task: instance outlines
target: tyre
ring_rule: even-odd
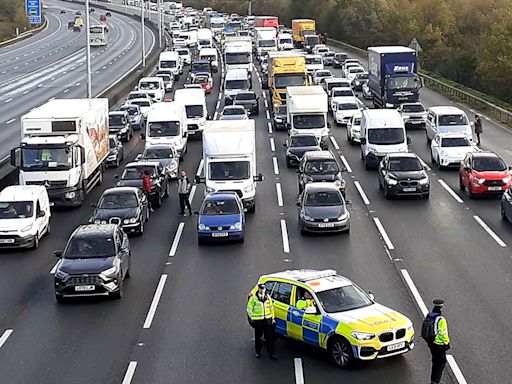
[[[362,150],[361,149],[360,156],[361,160],[365,161],[363,160],[365,160],[364,155]]]
[[[65,304],[66,302],[66,298],[61,295],[56,293],[55,296],[55,300],[56,298],[57,303],[61,304]]]
[[[119,157],[117,157],[115,166],[117,169],[120,165],[121,161]]]
[[[391,197],[388,191],[387,192],[387,188],[384,188],[384,196],[386,199],[390,199]]]
[[[474,197],[474,196],[471,186],[468,186],[466,189],[467,196],[471,199],[475,198]]]
[[[383,187],[380,179],[380,177],[378,182],[379,184],[379,190],[383,190]]]
[[[253,213],[257,212],[256,211],[256,205],[254,202],[254,204],[248,211],[248,212]]]
[[[288,159],[286,159],[286,164],[287,168],[292,168],[292,165]]]
[[[423,196],[425,199],[429,199],[430,195],[430,193],[428,193]]]
[[[459,176],[459,187],[460,191],[464,191],[465,189],[465,185],[463,183],[461,178]]]
[[[348,342],[348,341],[340,337],[335,337],[331,340],[329,340],[328,347],[328,351],[331,359],[337,367],[344,369],[350,367],[352,364],[354,359],[351,345]]]
[[[198,237],[197,240],[198,245],[204,245],[204,240],[203,240]]]
[[[137,236],[142,236],[144,233],[145,222],[143,221],[141,221],[141,223],[137,234],[139,235]]]
[[[46,235],[50,235],[51,233],[51,224],[49,221],[46,231]]]
[[[124,294],[124,283],[123,280],[120,284],[118,291],[110,294],[110,298],[111,297],[118,300],[122,299],[122,298]]]
[[[500,211],[501,215],[501,219],[504,221],[509,221],[507,217],[504,209],[502,205]]]

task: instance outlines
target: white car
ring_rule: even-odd
[[[348,124],[347,125],[347,140],[352,146],[356,143],[360,143],[360,135],[361,125],[362,113],[358,112],[355,112]]]
[[[220,119],[221,120],[248,120],[248,117],[247,112],[244,106],[238,105],[233,105],[229,106],[225,106],[221,114]]]
[[[187,45],[187,43],[185,39],[180,38],[177,38],[173,39],[173,46],[175,49],[178,48],[186,47]]]
[[[479,148],[473,145],[472,143],[464,133],[440,133],[435,136],[431,143],[431,162],[437,164],[439,169],[446,167],[454,167],[458,168],[468,152],[472,152],[479,151]]]
[[[160,77],[163,79],[166,93],[167,92],[171,92],[173,90],[174,86],[174,81],[173,76],[167,73],[159,73],[154,76],[156,77]]]
[[[397,110],[401,115],[407,129],[408,126],[421,128],[425,127],[427,116],[427,112],[425,108],[422,103],[418,102],[414,103],[405,103],[400,105]]]
[[[180,25],[179,22],[170,22],[168,28],[170,30],[178,30],[180,29]]]
[[[318,44],[314,46],[312,50],[312,54],[320,54],[322,52],[328,52],[329,51],[328,47],[324,44]],[[318,51],[322,51],[320,52]]]
[[[127,105],[134,104],[139,105],[142,114],[145,120],[146,119],[147,119],[148,114],[150,109],[151,109],[153,104],[154,104],[152,99],[150,98],[140,98],[136,99],[132,99],[127,101],[126,103]]]
[[[331,77],[333,77],[333,76],[330,70],[322,69],[320,70],[316,70],[313,78],[315,85],[320,85],[323,79]]]
[[[345,98],[340,98],[333,106],[332,113],[337,126],[341,126],[342,125],[347,126],[350,121],[355,114],[360,111],[360,104],[356,97],[347,97]]]
[[[333,110],[333,104],[339,102],[340,98],[347,97],[356,97],[351,87],[347,86],[348,87],[335,87],[331,89],[330,98],[330,110]]]
[[[179,55],[181,60],[184,65],[190,65],[192,60],[190,50],[187,48],[180,48],[175,50],[179,53]]]
[[[373,95],[370,91],[370,90],[368,82],[367,82],[362,85],[362,95],[364,99],[369,100],[373,99]]]
[[[365,71],[363,67],[349,67],[348,70],[346,78],[352,83],[355,78],[357,74],[365,73]]]

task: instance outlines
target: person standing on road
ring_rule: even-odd
[[[247,306],[247,313],[255,329],[255,344],[256,358],[261,359],[262,340],[262,336],[264,336],[267,349],[271,359],[275,360],[276,356],[274,353],[274,333],[275,319],[273,303],[271,298],[266,292],[266,288],[264,284],[258,284],[258,291],[250,297]]]
[[[477,115],[475,115],[475,120],[474,124],[475,128],[475,133],[477,137],[477,145],[479,146],[481,143],[480,138],[480,134],[484,133],[483,132],[482,123],[480,117]]]
[[[154,212],[153,211],[150,195],[152,187],[151,182],[151,178],[150,174],[148,170],[145,170],[142,177],[143,181],[143,190],[145,194],[147,199],[150,212]]]
[[[428,313],[423,323],[421,331],[422,338],[426,341],[430,350],[432,357],[431,384],[440,384],[443,371],[447,361],[446,356],[446,352],[450,347],[450,341],[448,333],[447,322],[445,318],[442,314],[442,309],[445,301],[436,298],[433,302],[434,306],[431,312]]]
[[[185,206],[189,210],[189,214],[192,215],[192,210],[189,198],[191,187],[191,183],[185,171],[182,170],[178,179],[178,192],[180,207],[180,215],[185,215]]]

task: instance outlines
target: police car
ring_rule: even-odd
[[[264,284],[273,300],[277,334],[299,340],[314,346],[326,349],[334,363],[341,368],[349,367],[355,359],[370,360],[402,354],[414,349],[414,329],[411,321],[403,315],[374,301],[372,294],[368,294],[348,279],[339,275],[333,270],[291,270],[262,276],[249,295],[255,294],[259,284]],[[307,297],[313,300],[308,300],[309,306],[300,311],[297,307],[297,302]]]

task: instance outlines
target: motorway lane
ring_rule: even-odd
[[[20,127],[19,118],[31,109],[44,103],[52,98],[77,98],[84,97],[86,91],[85,68],[85,29],[78,34],[67,30],[67,21],[70,17],[71,10],[64,14],[54,14],[62,22],[61,31],[51,38],[63,39],[61,48],[52,48],[54,54],[50,57],[45,56],[45,60],[52,60],[41,66],[37,65],[32,69],[32,64],[24,67],[24,74],[13,73],[14,77],[0,84],[0,103],[2,114],[0,121],[0,157],[5,156],[11,148],[15,147],[19,143]],[[128,17],[113,12],[107,23],[110,29],[108,47],[91,47],[92,83],[93,96],[99,94],[139,63],[141,57],[137,53],[141,38],[140,23]],[[150,29],[146,28],[145,33],[147,54],[152,49],[155,39]],[[78,5],[71,5],[67,2],[55,2],[55,11],[62,9],[78,9]],[[100,14],[100,9],[93,14],[93,18],[98,18]],[[4,66],[9,67],[13,63],[8,63]],[[21,55],[23,48],[16,54]],[[35,49],[31,46],[25,50]],[[28,72],[27,68],[31,68],[32,72]]]

